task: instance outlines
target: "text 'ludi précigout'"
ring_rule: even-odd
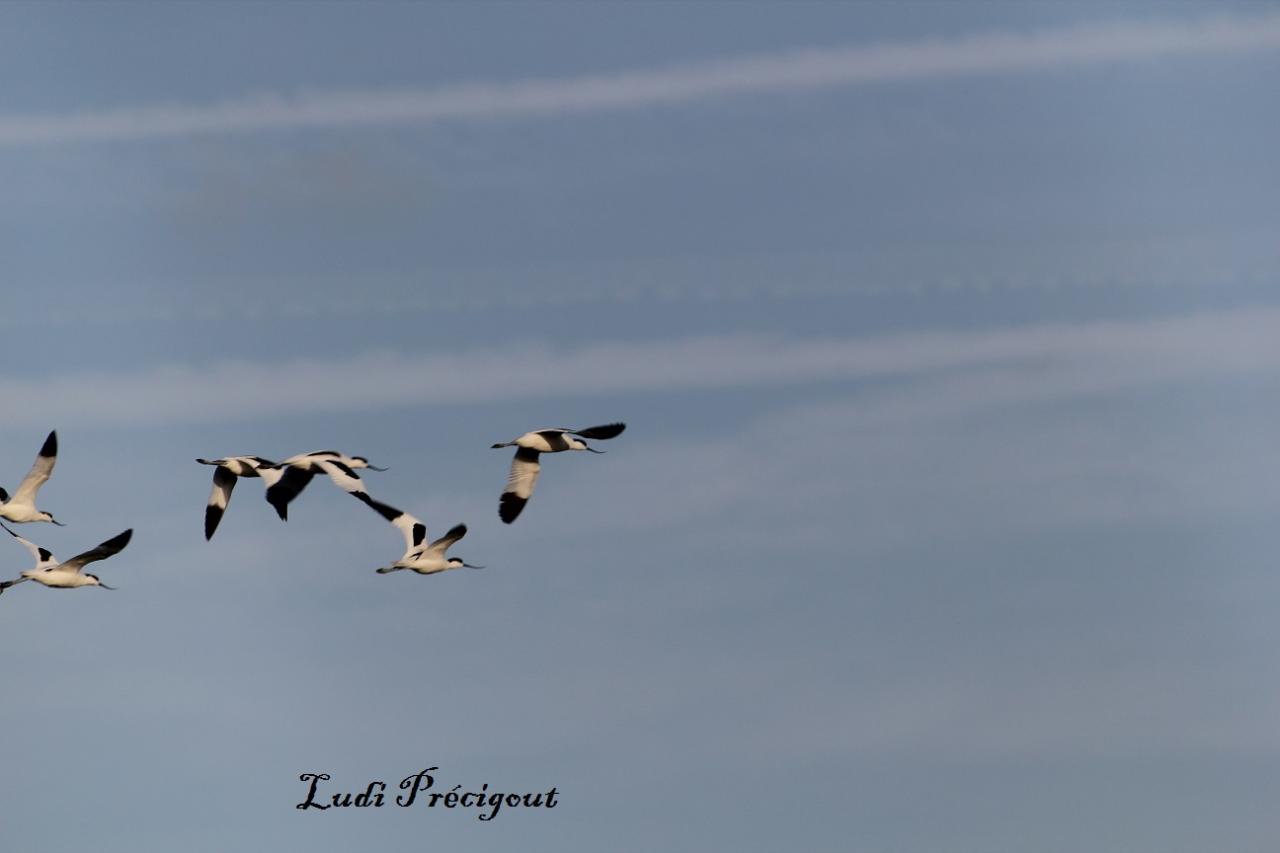
[[[395,796],[393,802],[397,807],[406,808],[416,805],[427,808],[474,809],[480,811],[478,818],[482,821],[492,820],[502,808],[555,808],[559,791],[554,787],[543,793],[523,793],[491,792],[487,783],[482,784],[478,790],[465,790],[461,784],[447,790],[442,789],[434,790],[435,780],[431,774],[439,767],[430,767],[400,780],[399,789],[404,792]],[[329,793],[321,790],[321,784],[331,780],[331,775],[322,773],[302,773],[298,779],[309,784],[305,800],[295,805],[298,810],[327,810],[333,808],[380,808],[386,804],[387,783],[380,781],[370,781],[362,792]]]

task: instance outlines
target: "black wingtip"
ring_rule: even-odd
[[[101,547],[111,549],[117,551],[122,550],[130,541],[134,531],[130,528],[107,541],[102,543]]]
[[[52,457],[56,456],[58,447],[56,430],[49,433],[38,455],[46,457]]]
[[[0,487],[0,502],[8,502],[10,496],[8,492],[4,489]]]
[[[284,495],[279,487],[280,483],[265,489],[264,499],[273,506],[281,520],[287,521],[287,515],[289,498]]]
[[[400,510],[380,502],[372,498],[366,493],[352,493],[352,495],[363,502],[385,519],[386,521],[393,522],[404,513]]]
[[[218,507],[210,506],[206,508],[204,529],[206,541],[210,541],[219,524],[223,513],[222,509]]]
[[[527,498],[522,498],[512,493],[503,493],[500,500],[499,513],[500,518],[504,523],[511,524],[520,514],[527,502]]]
[[[626,427],[625,423],[618,422],[608,424],[595,426],[574,433],[584,438],[596,440],[606,440],[611,439],[619,435],[624,431]]]

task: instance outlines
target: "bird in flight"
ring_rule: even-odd
[[[50,431],[32,467],[11,497],[8,492],[0,487],[0,518],[17,523],[38,522],[50,522],[56,525],[62,526],[61,522],[56,521],[50,513],[38,510],[35,506],[36,495],[41,486],[50,478],[56,462],[57,450],[57,440],[56,431]]]
[[[37,562],[34,568],[22,572],[20,578],[0,583],[0,594],[12,586],[31,580],[50,588],[67,589],[88,586],[96,586],[110,590],[116,589],[102,583],[96,575],[82,572],[83,568],[90,563],[106,559],[120,552],[130,541],[132,534],[131,528],[89,550],[63,562],[58,562],[51,552],[19,536],[5,525],[0,525],[31,552]]]
[[[359,456],[349,457],[336,451],[326,450],[293,456],[281,462],[259,467],[258,472],[267,484],[266,499],[275,508],[281,520],[287,520],[287,506],[310,482],[317,472],[324,472],[340,488],[354,496],[367,495],[362,481],[354,470],[365,468],[380,472],[388,469],[371,465],[367,459]]]
[[[589,447],[584,439],[597,440],[612,439],[624,431],[625,423],[612,423],[578,430],[565,428],[550,428],[528,432],[509,442],[492,444],[494,449],[516,446],[516,450],[505,489],[500,498],[499,515],[503,522],[510,524],[518,517],[531,496],[540,471],[540,454],[567,451],[587,451],[599,454],[604,452]]]
[[[209,541],[216,530],[227,507],[238,477],[260,477],[259,468],[266,466],[274,466],[275,462],[256,456],[232,456],[213,460],[197,459],[199,464],[216,466],[213,476],[213,488],[209,497],[205,513],[205,539]]]
[[[383,574],[406,569],[426,575],[463,567],[479,569],[484,567],[467,563],[460,558],[446,556],[447,550],[467,534],[467,527],[463,524],[455,525],[440,539],[427,543],[427,532],[424,524],[414,516],[378,501],[366,495],[356,496],[385,519],[401,530],[405,540],[406,549],[404,555],[389,567],[377,568],[377,572]]]

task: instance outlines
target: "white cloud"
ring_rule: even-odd
[[[0,426],[37,425],[72,419],[83,424],[171,423],[248,420],[285,414],[375,410],[388,407],[461,404],[536,397],[778,386],[880,378],[911,379],[884,392],[877,411],[882,419],[911,420],[944,410],[990,407],[1014,402],[1112,393],[1136,387],[1231,374],[1280,372],[1280,309],[1265,308],[1120,322],[1112,321],[973,332],[908,333],[875,337],[810,339],[742,335],[586,345],[572,350],[535,345],[411,356],[376,352],[338,360],[297,360],[281,363],[224,362],[198,366],[173,365],[127,373],[85,373],[33,379],[0,377]]]
[[[1280,47],[1280,14],[1251,17],[1222,17],[1192,21],[1094,25],[1027,33],[992,33],[956,38],[804,50],[673,67],[565,78],[465,84],[429,89],[305,93],[295,96],[264,94],[202,105],[164,104],[62,114],[0,116],[0,146],[143,139],[214,133],[240,133],[278,129],[376,125],[555,115],[621,109],[740,95],[798,91],[901,80],[1100,64],[1186,54],[1236,52]]]

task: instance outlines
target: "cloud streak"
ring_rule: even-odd
[[[143,140],[206,134],[236,134],[278,130],[389,125],[580,114],[729,97],[803,91],[895,81],[1093,65],[1183,55],[1252,51],[1280,48],[1280,13],[1249,17],[1220,17],[1199,20],[1093,25],[1024,33],[991,33],[955,38],[803,50],[671,67],[572,77],[454,85],[431,89],[320,92],[296,95],[264,94],[201,105],[163,104],[61,114],[0,116],[0,145],[13,146],[64,143]]]
[[[343,359],[290,361],[282,363],[223,362],[199,366],[173,365],[130,373],[86,373],[37,379],[0,377],[0,426],[37,426],[61,419],[108,425],[235,421],[295,414],[478,403],[531,398],[782,386],[875,379],[907,380],[880,391],[878,410],[885,418],[911,420],[944,409],[1005,405],[1022,401],[1112,393],[1135,387],[1236,374],[1280,372],[1280,308],[1263,308],[1120,322],[1112,321],[973,332],[906,333],[879,337],[819,339],[739,335],[585,345],[571,350],[538,344],[442,354],[366,353]]]

